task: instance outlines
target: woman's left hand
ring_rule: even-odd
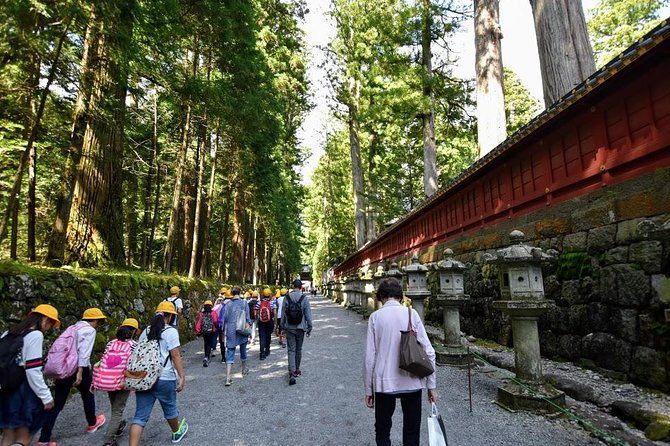
[[[372,395],[366,395],[365,403],[368,408],[374,408],[374,396]]]
[[[429,402],[434,403],[435,403],[438,401],[439,397],[437,392],[436,389],[428,389],[427,394]]]

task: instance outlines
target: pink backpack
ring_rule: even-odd
[[[73,375],[77,371],[79,359],[78,357],[76,333],[79,328],[76,324],[67,328],[56,340],[48,351],[46,362],[44,369],[44,375],[49,378],[60,379],[64,379]]]
[[[135,344],[135,341],[125,341],[114,339],[108,345],[99,363],[93,369],[93,376],[92,385],[95,390],[112,391],[120,390],[124,388],[123,383],[128,362]]]

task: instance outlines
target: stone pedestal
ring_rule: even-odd
[[[546,399],[563,407],[565,403],[565,397],[564,393],[544,383],[541,360],[538,328],[537,324],[539,316],[555,305],[553,300],[524,300],[498,301],[493,303],[493,307],[502,311],[510,316],[513,334],[516,378],[522,383],[509,382],[498,388],[498,401],[503,405],[511,409],[553,412],[557,411]],[[535,394],[528,389],[541,389],[541,394]]]
[[[443,308],[444,345],[440,345],[436,346],[436,355],[438,363],[447,365],[464,366],[468,364],[468,355],[466,350],[461,341],[460,318],[460,307],[470,298],[467,295],[453,296],[438,294],[434,300],[434,304]]]
[[[370,302],[374,302],[375,290],[372,276],[368,277],[363,277],[363,289],[361,305],[361,314],[367,315],[374,310],[370,310]]]

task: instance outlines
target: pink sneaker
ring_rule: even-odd
[[[86,431],[86,432],[90,434],[95,432],[106,423],[106,418],[104,414],[103,414],[96,416],[96,421],[95,425],[91,426],[87,426]],[[48,445],[51,446],[53,445]]]
[[[48,441],[50,442],[40,442],[36,443],[36,446],[57,446],[57,442],[53,441]]]

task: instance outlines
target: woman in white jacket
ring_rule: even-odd
[[[402,297],[402,287],[398,279],[390,278],[381,281],[377,291],[377,297],[383,304],[382,308],[374,312],[369,318],[365,356],[364,375],[367,407],[375,409],[375,422],[376,444],[380,446],[391,446],[390,433],[392,425],[392,418],[396,404],[396,399],[400,399],[403,413],[403,446],[420,446],[421,406],[422,389],[427,388],[428,401],[436,402],[438,398],[435,373],[425,378],[419,378],[399,368],[399,360],[401,331],[408,329],[408,309],[400,304]],[[411,323],[417,335],[417,339],[424,349],[431,362],[435,365],[435,352],[427,336],[423,323],[415,310],[411,310]]]

